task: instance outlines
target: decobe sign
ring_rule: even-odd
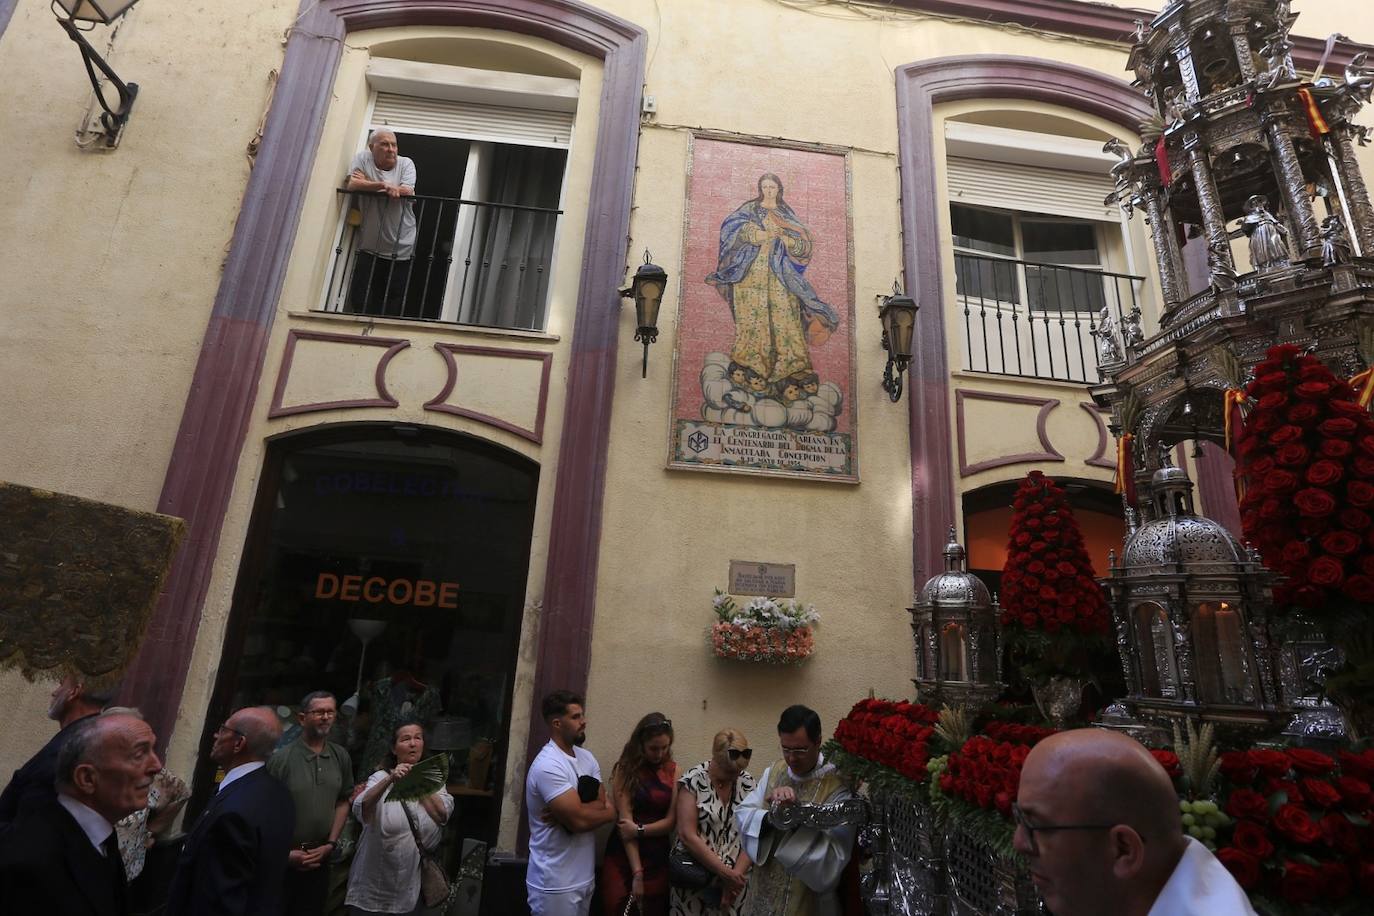
[[[377,604],[384,603],[403,606],[457,608],[458,582],[437,582],[433,580],[396,578],[389,580],[379,576],[343,575],[321,572],[318,577],[314,597],[318,599]]]

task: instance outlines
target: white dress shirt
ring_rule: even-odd
[[[1203,844],[1192,837],[1187,837],[1187,849],[1149,911],[1148,916],[1256,916],[1246,894],[1231,874]]]
[[[72,815],[97,851],[103,856],[107,853],[102,845],[114,831],[114,826],[101,815],[84,804],[64,794],[58,794],[58,803]]]
[[[265,767],[265,761],[253,761],[235,767],[228,771],[220,783],[217,792],[221,792],[236,780],[245,776],[256,770]]]

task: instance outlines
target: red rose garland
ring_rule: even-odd
[[[895,770],[909,779],[920,782],[927,779],[928,743],[939,717],[938,712],[924,705],[878,699],[865,699],[856,704],[847,716],[838,723],[834,735],[835,740],[845,752]]]
[[[1014,500],[1007,556],[1002,583],[1002,624],[1009,628],[1055,634],[1065,630],[1087,635],[1107,634],[1109,621],[1107,605],[1084,545],[1081,530],[1063,490],[1040,471],[1032,471],[1022,482]]]
[[[1374,603],[1374,521],[1369,510],[1374,504],[1374,418],[1356,402],[1357,393],[1316,358],[1290,344],[1272,348],[1255,370],[1256,377],[1246,392],[1257,404],[1245,420],[1238,441],[1238,474],[1246,480],[1246,493],[1240,505],[1244,536],[1258,548],[1266,566],[1287,578],[1274,590],[1277,603],[1323,609],[1336,601]]]

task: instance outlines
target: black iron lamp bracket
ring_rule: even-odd
[[[104,131],[106,147],[114,147],[133,107],[139,88],[137,84],[124,82],[90,44],[75,23],[69,18],[58,17],[58,22],[79,48],[86,70],[99,105],[103,110],[100,121]],[[105,97],[97,69],[115,90],[118,96],[116,105],[112,107]]]

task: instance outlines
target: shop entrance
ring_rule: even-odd
[[[352,426],[284,437],[270,443],[236,590],[220,668],[201,741],[193,812],[211,795],[218,775],[208,755],[214,729],[235,709],[252,704],[273,707],[286,728],[282,743],[295,739],[297,704],[311,690],[334,692],[343,710],[331,738],[349,749],[357,782],[365,782],[387,753],[392,727],[401,716],[419,717],[427,729],[426,756],[441,751],[450,754],[450,789],[458,803],[445,838],[445,856],[452,869],[496,838],[518,642],[522,619],[539,467],[520,455],[455,433],[409,426]]]

